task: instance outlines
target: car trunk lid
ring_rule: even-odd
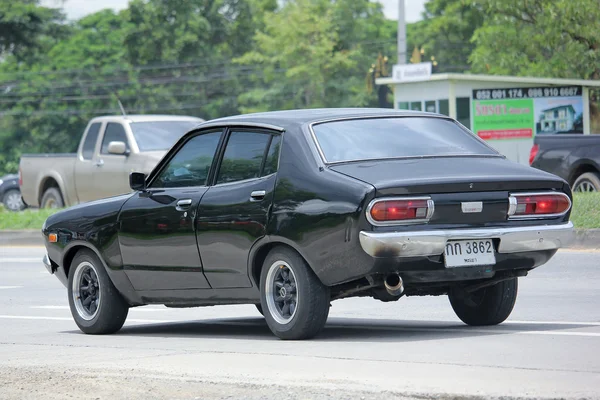
[[[435,203],[435,211],[429,223],[444,225],[446,224],[472,226],[506,221],[509,204],[509,192],[562,190],[564,183],[559,177],[528,167],[509,162],[499,157],[435,157],[423,158],[355,162],[329,166],[333,170],[368,183],[375,187],[375,197],[430,196]]]

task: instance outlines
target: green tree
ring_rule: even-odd
[[[409,45],[425,49],[425,61],[433,55],[438,63],[437,72],[461,72],[469,70],[468,59],[475,46],[471,41],[472,36],[477,28],[481,27],[484,21],[484,15],[479,5],[469,0],[430,0],[425,3],[425,10],[423,14],[423,20],[416,23],[407,29],[407,41]],[[414,47],[408,47],[409,55]]]
[[[44,35],[49,36],[57,35],[61,30],[59,23],[64,20],[64,14],[58,9],[43,7],[39,6],[39,0],[0,0],[0,56],[5,57],[10,54],[20,60],[31,59],[30,55],[41,47]]]
[[[254,81],[255,88],[240,95],[241,110],[245,112],[278,109],[377,105],[377,97],[366,92],[365,75],[383,48],[386,53],[395,41],[391,34],[390,24],[386,22],[380,5],[366,0],[355,1],[351,0],[295,0],[286,2],[280,9],[264,14],[265,27],[254,36],[254,48],[236,61],[244,65],[261,67],[263,74]]]
[[[600,79],[600,31],[597,27],[600,19],[600,5],[598,0],[542,0],[532,1],[510,0],[476,0],[475,2],[486,15],[485,23],[475,31],[473,41],[476,46],[470,58],[474,72],[498,74],[538,76],[565,78]]]

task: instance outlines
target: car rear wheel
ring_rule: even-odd
[[[300,255],[288,248],[276,248],[266,257],[261,274],[261,307],[268,325],[272,332],[279,338],[296,340],[314,337],[322,330],[326,322],[329,311],[330,292],[328,287],[323,285]]]
[[[573,188],[573,192],[596,192],[600,191],[600,178],[597,173],[589,172],[583,174],[578,177],[574,183]]]
[[[517,298],[518,284],[518,278],[511,278],[511,279],[468,293],[461,289],[457,288],[451,290],[449,294],[449,299],[453,309],[458,317],[466,324],[476,326],[491,325],[495,325],[499,324],[508,318],[512,311]]]
[[[46,190],[43,195],[40,204],[40,208],[64,208],[64,204],[59,188],[51,187]]]
[[[3,197],[2,201],[5,207],[6,208],[11,211],[20,211],[25,208],[24,204],[22,200],[20,191],[15,189],[11,189],[6,192]]]
[[[98,257],[91,250],[80,250],[72,261],[69,272],[68,296],[70,309],[73,317],[80,330],[88,334],[108,334],[116,332],[124,325],[128,312],[128,305],[114,286]]]

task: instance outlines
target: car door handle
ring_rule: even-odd
[[[104,163],[103,159],[99,159],[101,160],[96,161],[95,165],[98,167],[100,167],[104,165]]]
[[[251,201],[259,201],[265,198],[266,192],[265,190],[257,190],[259,191],[255,191],[251,192],[250,197]]]
[[[192,205],[192,199],[183,199],[178,201],[177,202],[177,209],[185,209]]]

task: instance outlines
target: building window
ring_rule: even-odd
[[[410,105],[410,110],[418,111],[422,111],[422,102],[420,101],[418,102],[411,102]]]
[[[434,101],[426,101],[425,104],[425,111],[428,112],[434,113],[437,111],[436,108],[436,102]]]
[[[449,116],[449,100],[447,99],[442,99],[444,100],[439,100],[438,109],[438,113],[448,116]]]
[[[456,98],[457,114],[457,119],[461,124],[470,129],[470,98]]]
[[[408,110],[409,108],[409,103],[407,102],[398,102],[398,109],[403,110]]]

